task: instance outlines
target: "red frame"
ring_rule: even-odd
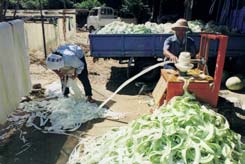
[[[218,39],[219,41],[219,45],[218,49],[216,62],[216,66],[213,83],[204,82],[191,82],[188,88],[189,91],[193,93],[197,98],[199,101],[207,103],[216,108],[218,100],[218,95],[220,88],[225,59],[227,44],[228,40],[228,36],[223,35],[211,34],[201,34],[200,49],[200,56],[205,57],[206,61],[208,58],[209,40],[212,39],[214,40]],[[169,101],[172,97],[180,95],[184,94],[183,93],[183,82],[173,82],[169,81],[168,83],[167,81],[167,87],[166,100]]]

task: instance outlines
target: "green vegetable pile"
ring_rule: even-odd
[[[156,25],[152,23],[143,24],[133,25],[135,24],[130,24],[118,21],[111,22],[113,23],[108,24],[104,27],[95,33],[100,34],[146,34],[157,33],[163,32],[160,26]],[[155,25],[154,27],[153,29],[153,25]],[[160,32],[159,31],[160,29]]]
[[[72,159],[73,163],[93,164],[97,163],[102,164],[182,164],[244,164],[245,146],[241,141],[241,136],[229,129],[229,125],[226,119],[221,115],[202,105],[190,94],[186,92],[183,96],[176,97],[169,102],[167,106],[163,106],[151,115],[145,115],[134,121],[128,126],[114,129],[103,136],[85,144],[84,151],[81,157]]]
[[[199,20],[194,20],[192,21],[188,21],[188,25],[192,32],[200,32],[204,29],[205,23],[203,21]]]
[[[111,22],[113,23],[108,24],[104,27],[96,32],[96,34],[171,34],[175,32],[172,29],[172,23],[164,23],[158,24],[150,22],[146,22],[145,24],[138,24],[136,25],[118,21]],[[220,25],[216,25],[215,22],[211,21],[205,24],[206,23],[200,20],[195,20],[191,21],[188,21],[188,25],[191,31],[197,33],[203,32],[208,33],[214,33],[229,34],[236,33],[229,30],[228,26]]]

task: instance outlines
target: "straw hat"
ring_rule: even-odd
[[[59,70],[59,69],[64,67],[64,61],[62,57],[62,56],[55,54],[51,53],[50,56],[49,54],[46,60],[46,64],[48,68],[48,69],[55,70]]]
[[[173,23],[172,30],[176,30],[180,28],[183,28],[187,30],[189,29],[187,21],[185,19],[181,18],[182,19],[178,19],[174,24]]]

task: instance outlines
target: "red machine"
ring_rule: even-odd
[[[200,58],[205,59],[206,63],[208,59],[209,41],[219,39],[219,44],[217,54],[216,66],[213,79],[213,81],[196,79],[190,83],[187,90],[194,94],[199,101],[210,104],[211,106],[216,107],[218,100],[218,93],[220,89],[225,58],[228,39],[228,37],[224,35],[208,34],[201,34],[200,47]],[[181,76],[175,73],[171,72],[172,71],[161,69],[161,77],[158,83],[153,92],[153,96],[156,102],[159,106],[163,104],[164,100],[169,101],[172,97],[182,95],[184,91],[183,90],[183,81],[178,80],[178,76]],[[198,68],[204,72],[207,72],[207,68],[206,65],[200,65],[199,63]]]

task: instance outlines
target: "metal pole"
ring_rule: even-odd
[[[46,60],[47,55],[46,46],[45,31],[44,27],[44,23],[42,9],[42,2],[43,1],[39,0],[40,7],[41,21],[42,28],[43,42],[44,50],[45,58]]]

